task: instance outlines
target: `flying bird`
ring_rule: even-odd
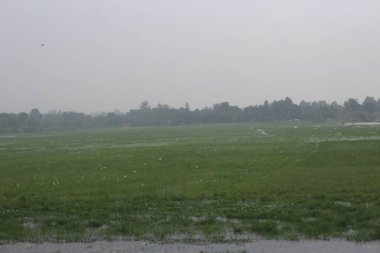
[[[44,44],[42,44],[39,46],[43,47],[46,45]]]

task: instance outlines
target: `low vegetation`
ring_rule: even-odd
[[[206,240],[211,241],[244,240],[256,236],[291,239],[314,238],[326,239],[339,237],[351,240],[380,240],[380,126],[355,126],[303,124],[285,124],[235,124],[176,127],[154,127],[92,130],[72,132],[57,132],[45,134],[3,135],[0,139],[0,241],[75,241],[119,238],[157,240]]]

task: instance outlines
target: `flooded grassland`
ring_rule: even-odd
[[[13,135],[0,138],[0,239],[3,243],[12,242],[88,242],[120,239],[134,241],[186,243],[246,243],[259,239],[325,239],[336,238],[360,241],[380,240],[380,127],[376,125],[361,125],[355,126],[299,124],[235,124],[198,126],[112,129],[32,135]]]

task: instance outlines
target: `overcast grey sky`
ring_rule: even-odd
[[[265,99],[274,100],[289,96],[296,102],[303,100],[322,100],[342,102],[350,96],[361,100],[367,95],[380,98],[380,1],[374,0],[203,0],[0,0],[0,111],[11,112],[27,111],[38,107],[43,113],[53,109],[90,112],[119,110],[124,112],[132,108],[137,108],[142,100],[147,100],[153,105],[163,103],[178,107],[189,102],[192,109],[211,105],[218,102],[227,101],[235,105],[243,106],[262,103]]]

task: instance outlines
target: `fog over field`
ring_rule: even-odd
[[[39,0],[2,0],[0,7],[0,111],[11,112],[30,111],[33,107],[45,112],[53,109],[89,112],[120,110],[124,112],[137,107],[143,100],[147,100],[153,105],[163,103],[178,107],[184,106],[187,101],[192,108],[200,108],[224,101],[240,106],[262,104],[265,99],[274,100],[289,96],[297,103],[303,100],[321,100],[342,102],[350,96],[362,101],[367,95],[378,96],[380,87],[378,71],[380,67],[380,18],[378,14],[380,2],[375,0],[356,1],[352,0],[315,1],[309,0],[269,1],[185,0],[181,1],[173,0],[140,1],[118,0],[69,0],[61,1]]]

